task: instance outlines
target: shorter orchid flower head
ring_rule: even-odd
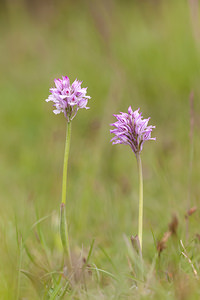
[[[87,88],[82,88],[81,86],[82,82],[76,79],[70,86],[70,81],[68,77],[66,76],[62,76],[62,79],[56,79],[54,80],[55,84],[55,87],[51,88],[50,91],[51,94],[49,96],[46,100],[46,102],[52,101],[54,102],[53,106],[56,108],[52,111],[56,114],[63,112],[68,122],[70,122],[76,115],[78,110],[81,108],[89,109],[89,107],[87,107],[88,99],[91,99],[91,97],[86,95],[87,91]]]
[[[115,135],[111,140],[112,144],[120,144],[129,145],[136,156],[141,153],[143,147],[143,143],[148,140],[156,140],[156,138],[151,138],[151,134],[152,130],[156,126],[147,126],[150,118],[144,120],[141,113],[139,113],[139,108],[135,111],[132,110],[131,105],[128,109],[128,113],[124,113],[122,112],[119,114],[114,116],[118,120],[114,123],[109,125],[116,127],[113,129],[109,131]]]

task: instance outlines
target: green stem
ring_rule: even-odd
[[[143,183],[142,166],[140,154],[138,154],[136,155],[138,167],[139,183],[139,207],[138,224],[138,234],[141,250],[142,253],[142,242],[143,224]]]
[[[68,122],[66,134],[66,138],[65,151],[64,157],[63,174],[62,191],[62,203],[66,204],[66,198],[67,182],[67,175],[68,163],[69,151],[71,135],[71,122]]]
[[[66,251],[67,252],[70,264],[72,266],[71,260],[71,256],[69,244],[68,227],[68,225],[65,210],[66,201],[67,181],[67,176],[68,162],[69,152],[71,133],[71,122],[68,122],[66,134],[65,154],[64,155],[63,175],[62,190],[62,201],[61,205],[60,222],[60,234],[63,247],[64,251]]]

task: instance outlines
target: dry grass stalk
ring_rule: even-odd
[[[170,233],[176,235],[177,233],[178,223],[178,219],[176,215],[174,214],[172,217],[172,221],[170,222],[168,226],[169,227],[169,231],[172,232]]]
[[[157,250],[160,257],[161,252],[166,248],[166,244],[168,240],[172,233],[170,232],[172,231],[168,231],[164,233],[163,237],[157,244]]]
[[[184,251],[181,252],[181,253],[188,261],[192,268],[194,274],[197,279],[199,278],[198,275],[197,271],[194,266],[191,260],[188,255],[183,243],[181,239],[180,242],[180,243]]]
[[[178,223],[178,219],[176,215],[174,214],[172,217],[172,221],[170,222],[168,226],[169,230],[166,232],[164,234],[161,240],[159,242],[158,240],[157,246],[157,250],[160,257],[161,252],[166,248],[166,244],[171,235],[176,235],[177,233]]]
[[[191,208],[186,212],[185,217],[186,219],[190,216],[194,214],[196,212],[197,208],[196,206]]]

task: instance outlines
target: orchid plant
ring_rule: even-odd
[[[89,109],[87,106],[88,101],[91,97],[86,95],[87,93],[87,88],[82,88],[81,86],[82,82],[76,79],[70,86],[70,81],[67,76],[63,76],[62,79],[54,79],[55,87],[51,88],[49,97],[46,100],[46,102],[52,101],[55,108],[53,111],[56,114],[64,113],[64,115],[67,121],[67,125],[66,138],[64,159],[63,170],[62,193],[61,209],[60,220],[60,234],[63,247],[64,251],[67,252],[69,261],[71,266],[72,266],[70,250],[69,242],[68,229],[68,224],[65,212],[66,201],[67,191],[67,173],[69,153],[71,134],[71,122],[77,114],[78,110],[82,108]]]
[[[116,122],[110,125],[116,127],[109,131],[115,135],[111,140],[112,144],[120,144],[129,145],[134,153],[136,157],[138,166],[139,184],[139,203],[138,226],[138,236],[140,244],[141,251],[142,253],[142,244],[143,222],[143,179],[142,170],[141,153],[143,146],[144,142],[150,140],[154,140],[157,138],[152,138],[151,135],[152,130],[156,126],[148,126],[149,119],[143,119],[142,115],[139,111],[139,108],[135,111],[132,110],[131,105],[128,109],[128,113],[122,113],[113,116],[118,120]]]

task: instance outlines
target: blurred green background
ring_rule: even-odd
[[[117,264],[126,263],[124,233],[128,236],[137,234],[138,190],[137,165],[134,155],[129,148],[121,145],[111,146],[110,123],[114,122],[113,113],[127,110],[130,104],[134,110],[140,107],[145,118],[151,116],[150,125],[157,125],[152,135],[157,137],[156,142],[145,143],[142,155],[144,178],[144,256],[151,260],[155,247],[151,230],[158,239],[165,230],[173,212],[179,216],[180,230],[184,234],[184,215],[189,206],[199,205],[200,185],[199,135],[200,91],[200,30],[198,1],[116,1],[112,0],[92,1],[17,1],[5,0],[0,2],[0,97],[1,101],[0,118],[0,171],[0,258],[1,262],[0,279],[0,295],[2,299],[13,299],[18,273],[18,247],[19,233],[33,246],[35,237],[31,227],[37,219],[50,216],[41,223],[46,242],[51,252],[61,251],[58,229],[59,208],[61,197],[62,169],[65,141],[66,121],[63,115],[54,116],[51,104],[45,102],[54,79],[66,75],[73,81],[77,78],[83,81],[83,87],[88,86],[88,93],[92,98],[89,103],[90,111],[80,110],[73,122],[69,164],[67,212],[69,219],[69,228],[71,247],[77,251],[83,247],[87,249],[94,237],[97,251],[96,260],[97,264],[107,267],[107,263],[98,251],[99,246],[103,246]],[[191,150],[190,129],[190,109],[189,98],[192,91],[194,92],[194,162],[190,181],[188,176]],[[190,235],[200,232],[199,223],[199,211],[191,221]],[[30,282],[22,276],[20,294],[29,295]],[[30,266],[27,257],[23,254],[21,267],[27,270]]]

